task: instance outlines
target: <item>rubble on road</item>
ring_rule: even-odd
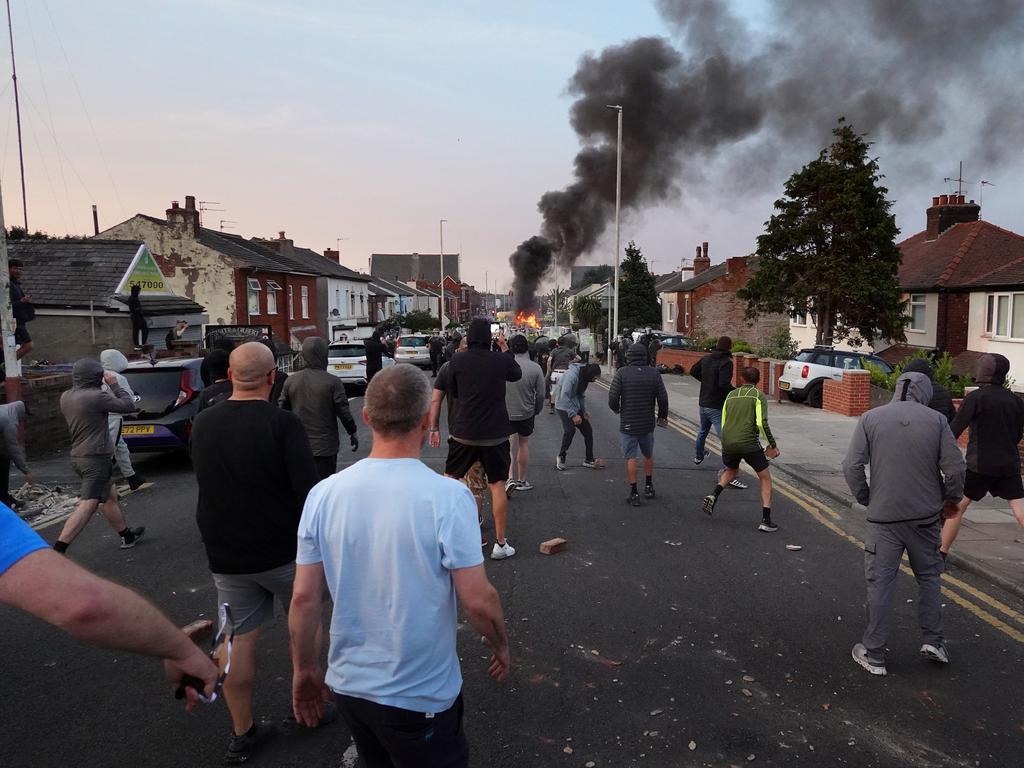
[[[78,500],[77,495],[67,493],[59,486],[47,486],[39,483],[31,485],[26,484],[15,490],[11,494],[14,499],[25,506],[19,512],[20,516],[31,524],[39,524],[51,520],[59,519],[69,514],[74,508]]]

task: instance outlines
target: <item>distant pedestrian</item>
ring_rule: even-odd
[[[18,259],[10,259],[9,264],[9,286],[10,300],[15,326],[14,336],[17,347],[16,356],[19,361],[32,350],[33,346],[32,340],[28,330],[27,324],[35,319],[35,309],[31,301],[31,297],[25,292],[21,282],[24,270],[24,263]]]
[[[212,406],[229,399],[232,393],[232,385],[228,375],[229,363],[229,352],[219,348],[211,350],[204,361],[211,382],[200,391],[197,401],[198,402],[197,413],[203,411]]]
[[[175,348],[179,342],[181,342],[185,333],[189,327],[189,322],[179,319],[172,328],[169,329],[165,337],[165,346],[167,350],[171,350]]]
[[[668,408],[668,396],[661,374],[647,364],[647,351],[642,345],[636,344],[627,353],[628,366],[616,370],[609,392],[609,406],[613,412],[620,415],[621,442],[627,470],[627,478],[630,485],[629,504],[635,507],[642,506],[638,490],[637,465],[638,454],[642,454],[644,461],[645,486],[644,497],[649,500],[656,496],[653,484],[655,425],[667,428]]]
[[[431,365],[432,376],[436,377],[439,369],[444,360],[444,349],[445,343],[439,331],[435,330],[433,334],[428,339],[428,346]]]
[[[557,341],[557,345],[550,353],[548,363],[548,374],[551,384],[550,401],[550,413],[554,413],[557,407],[555,394],[561,378],[573,363],[580,359],[576,351],[576,337],[571,335],[563,335]]]
[[[366,390],[364,417],[374,436],[370,456],[318,485],[310,494],[300,522],[297,570],[289,622],[293,664],[293,707],[297,721],[313,727],[322,719],[324,688],[332,691],[364,764],[370,768],[401,766],[469,766],[469,751],[463,724],[462,676],[456,644],[459,602],[471,626],[491,650],[487,673],[498,682],[507,680],[510,666],[509,644],[499,596],[487,578],[479,546],[471,496],[462,485],[431,471],[420,459],[430,406],[430,381],[414,367],[401,365],[380,373]],[[327,673],[321,668],[319,641],[325,587],[333,599]],[[448,363],[457,366],[459,358],[491,354],[470,328],[471,348]]]
[[[131,455],[122,435],[123,417],[120,413],[111,413],[108,417],[108,424],[111,440],[114,445],[114,456],[115,462],[122,476],[126,480],[131,491],[140,490],[148,481],[135,471],[131,459]],[[128,368],[128,359],[117,349],[107,349],[100,353],[100,361],[104,371],[111,373],[116,377],[119,387],[130,395],[134,403],[139,401],[123,373]],[[102,389],[109,392],[109,388],[105,383]]]
[[[657,367],[657,359],[658,353],[663,346],[661,340],[655,335],[651,333],[647,350],[648,352],[648,364],[653,367]]]
[[[280,400],[281,393],[288,376],[277,364],[278,356],[278,351],[273,338],[265,337],[260,341],[271,353],[275,362],[274,375],[270,391],[268,395],[268,400],[272,405],[277,405]]]
[[[756,473],[759,481],[762,506],[762,520],[757,529],[763,532],[776,532],[778,527],[771,518],[772,484],[768,461],[781,455],[768,423],[766,395],[756,386],[760,380],[758,368],[746,367],[741,372],[742,385],[728,394],[723,402],[721,413],[721,438],[724,469],[712,493],[705,497],[702,507],[706,514],[712,515],[723,488],[736,478],[741,461],[747,463]],[[763,448],[760,441],[762,436],[767,443],[767,449]]]
[[[435,388],[446,392],[451,391],[458,402],[458,409],[452,430],[445,475],[460,480],[478,460],[483,465],[491,492],[491,500],[495,526],[495,543],[490,558],[498,560],[513,556],[516,551],[507,541],[506,534],[508,501],[505,488],[510,468],[509,418],[505,402],[506,382],[518,381],[523,375],[513,356],[491,350],[490,322],[478,317],[471,322],[466,336],[468,349],[456,355],[448,364],[445,377],[435,380]],[[439,409],[439,405],[431,408],[430,434],[438,433]]]
[[[459,349],[463,339],[462,335],[457,331],[453,331],[448,334],[448,341],[445,348],[445,361],[451,361],[456,353]]]
[[[302,355],[306,367],[290,376],[284,385],[280,401],[281,407],[295,413],[302,423],[309,438],[319,478],[324,479],[337,472],[337,461],[340,445],[338,427],[339,419],[349,436],[350,444],[353,451],[358,449],[357,427],[351,413],[343,381],[327,372],[328,348],[326,341],[318,336],[305,339],[302,345]]]
[[[30,485],[34,484],[34,477],[27,462],[23,440],[26,409],[24,402],[19,401],[4,404],[0,404],[0,434],[2,438],[0,445],[0,503],[12,508],[18,508],[22,505],[10,495],[10,468],[12,461],[25,477],[25,482]]]
[[[381,333],[380,329],[375,329],[372,333],[370,338],[365,341],[366,359],[366,373],[367,383],[371,382],[373,378],[383,368],[383,357],[394,358],[394,354],[386,343],[381,338]]]
[[[700,382],[699,409],[699,418],[700,424],[695,443],[695,453],[694,464],[700,465],[710,453],[705,446],[706,439],[712,428],[721,440],[722,422],[722,410],[726,397],[733,390],[732,383],[734,371],[731,352],[732,340],[727,336],[721,336],[717,341],[715,350],[709,355],[700,359],[691,367],[690,374]]]
[[[853,660],[873,675],[886,675],[886,646],[892,626],[892,603],[902,559],[905,552],[918,585],[918,622],[923,638],[920,655],[939,663],[950,661],[944,643],[941,610],[941,576],[943,565],[939,550],[942,517],[956,514],[964,489],[965,461],[943,416],[928,406],[933,394],[930,380],[921,373],[911,372],[900,375],[891,403],[864,413],[856,425],[843,466],[844,476],[856,500],[867,508],[867,526],[864,543],[864,571],[867,588],[868,625],[861,641],[852,648]],[[870,484],[864,469],[870,464]]]
[[[216,380],[211,376],[209,369],[209,363],[210,357],[214,351],[219,350],[225,352],[228,357],[236,345],[234,341],[228,338],[220,337],[213,341],[211,347],[207,350],[200,367],[200,376],[205,388],[209,386]],[[225,357],[224,369],[224,376],[227,377],[227,357]]]
[[[606,465],[604,461],[594,456],[593,430],[590,421],[590,415],[586,408],[585,394],[588,386],[600,376],[601,368],[597,363],[586,364],[573,362],[557,383],[556,410],[561,420],[563,428],[563,435],[558,455],[556,459],[556,470],[566,470],[567,452],[572,443],[577,430],[583,435],[585,446],[585,459],[582,466],[592,469],[604,469]]]
[[[234,638],[230,672],[222,686],[233,728],[225,758],[226,763],[244,763],[260,745],[275,733],[272,725],[253,719],[253,694],[257,654],[256,643],[261,625],[273,617],[275,597],[286,614],[291,601],[299,518],[308,492],[318,480],[309,441],[299,417],[268,402],[277,369],[272,352],[258,341],[240,345],[231,353],[229,373],[233,386],[231,398],[198,414],[193,425],[191,455],[198,486],[198,504],[196,518],[217,592],[217,604],[229,603],[234,615]]]
[[[933,393],[931,400],[927,405],[931,408],[943,414],[947,419],[947,423],[952,423],[956,413],[953,403],[951,394],[945,387],[934,380],[934,367],[929,361],[922,358],[915,358],[907,363],[902,372],[915,372],[920,373],[928,377],[932,385]]]
[[[1024,489],[1021,478],[1021,464],[1018,445],[1024,436],[1024,403],[1019,396],[1006,388],[1005,383],[1010,366],[1007,358],[998,354],[986,354],[979,359],[976,367],[975,378],[978,389],[968,394],[963,400],[951,426],[953,436],[958,439],[965,430],[971,429],[966,455],[966,477],[963,497],[956,515],[945,520],[942,531],[941,554],[946,557],[957,535],[965,512],[972,501],[979,501],[987,494],[1006,500],[1019,525],[1024,526]]]
[[[540,366],[529,359],[529,344],[525,336],[518,334],[510,338],[509,347],[522,371],[522,378],[506,385],[506,407],[510,418],[511,470],[510,477],[506,483],[506,496],[516,490],[525,491],[534,489],[526,477],[529,460],[529,442],[535,428],[535,417],[543,410],[545,399],[545,376]]]
[[[132,325],[132,334],[135,351],[139,351],[148,344],[149,326],[142,305],[140,296],[141,290],[141,284],[132,284],[130,290],[130,294],[127,304]]]
[[[71,440],[70,456],[73,469],[82,481],[78,502],[53,546],[57,552],[65,552],[99,507],[108,523],[119,535],[122,549],[134,547],[145,531],[144,527],[129,528],[119,505],[117,493],[112,481],[112,461],[115,448],[110,436],[108,418],[111,413],[122,414],[133,413],[138,409],[132,396],[120,387],[116,375],[105,371],[99,361],[85,357],[75,363],[72,370],[72,389],[63,393],[60,400],[60,408],[68,424]],[[101,391],[104,383],[110,391]]]

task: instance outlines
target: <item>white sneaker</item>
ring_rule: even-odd
[[[872,658],[866,648],[862,643],[858,643],[853,646],[852,655],[854,661],[863,668],[873,675],[880,676],[885,676],[887,673],[884,660]]]
[[[564,471],[566,468],[566,462],[564,457],[558,456],[556,459],[556,464],[555,466],[557,470]]]
[[[526,480],[522,480],[517,482],[517,490],[522,491],[526,491],[533,490],[534,486]]]
[[[920,654],[924,657],[932,661],[944,664],[949,664],[949,657],[947,652],[943,645],[923,644],[920,650]]]
[[[742,482],[737,479],[733,479],[729,484],[729,486],[738,489],[744,490],[748,488],[748,485]]]
[[[509,558],[515,555],[516,551],[506,539],[504,546],[496,542],[495,543],[490,556],[492,560],[501,560]]]
[[[506,496],[509,500],[517,489],[518,489],[518,485],[516,481],[509,478],[506,482],[505,487]]]

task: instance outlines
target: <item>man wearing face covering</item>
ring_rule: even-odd
[[[132,491],[140,490],[147,481],[135,471],[131,461],[130,452],[121,434],[123,422],[123,416],[118,413],[111,413],[108,417],[108,423],[111,439],[114,444],[114,456],[116,465]],[[123,373],[128,366],[128,359],[117,349],[107,349],[100,353],[100,361],[104,370],[114,374],[121,389],[128,393],[135,402],[135,395]],[[103,385],[103,391],[109,391],[109,387]]]
[[[986,354],[981,357],[976,365],[975,378],[978,388],[965,397],[951,425],[954,436],[958,438],[966,429],[971,428],[966,458],[967,468],[964,495],[957,516],[947,520],[943,528],[941,552],[945,557],[956,537],[963,515],[971,501],[979,501],[987,494],[1007,500],[1017,522],[1024,528],[1024,487],[1021,480],[1021,464],[1017,446],[1024,435],[1024,401],[1004,386],[1009,369],[1009,360],[1000,354]]]
[[[90,358],[83,358],[75,363],[72,370],[73,388],[61,395],[60,408],[68,424],[71,440],[70,456],[73,468],[82,481],[78,504],[67,520],[54,546],[56,552],[64,552],[85,526],[98,506],[110,525],[119,535],[122,549],[133,547],[145,531],[144,527],[129,528],[119,506],[117,494],[112,481],[112,461],[114,446],[110,436],[108,420],[109,414],[134,413],[137,409],[133,397],[121,388],[113,372],[105,372],[100,362]],[[105,383],[110,391],[102,391],[101,386]]]
[[[336,472],[340,443],[337,423],[339,419],[349,435],[352,451],[358,450],[357,428],[351,413],[343,382],[327,372],[328,356],[328,346],[325,340],[319,337],[309,337],[302,344],[302,354],[306,367],[292,375],[285,381],[280,400],[280,406],[295,413],[303,424],[308,435],[319,479],[325,479]]]
[[[854,661],[873,675],[886,675],[885,648],[892,625],[892,604],[902,557],[905,551],[918,584],[918,618],[923,642],[919,653],[930,661],[949,663],[942,630],[940,582],[943,565],[939,550],[942,518],[955,514],[964,489],[965,462],[944,416],[928,407],[933,395],[931,381],[921,373],[911,372],[900,375],[892,402],[861,415],[843,463],[844,476],[856,500],[867,508],[867,525],[864,542],[864,569],[867,588],[868,624],[861,640],[851,649]],[[864,468],[870,463],[870,485]]]

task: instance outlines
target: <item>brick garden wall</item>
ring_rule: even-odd
[[[70,439],[67,424],[60,410],[59,403],[61,394],[71,388],[72,382],[70,373],[24,377],[21,382],[22,398],[31,414],[27,417],[25,434],[26,450],[29,459],[53,454],[69,447]],[[6,402],[6,397],[0,388],[0,402]]]
[[[849,416],[859,416],[871,408],[871,395],[870,372],[861,370],[845,370],[841,382],[826,378],[823,389],[823,409]]]

